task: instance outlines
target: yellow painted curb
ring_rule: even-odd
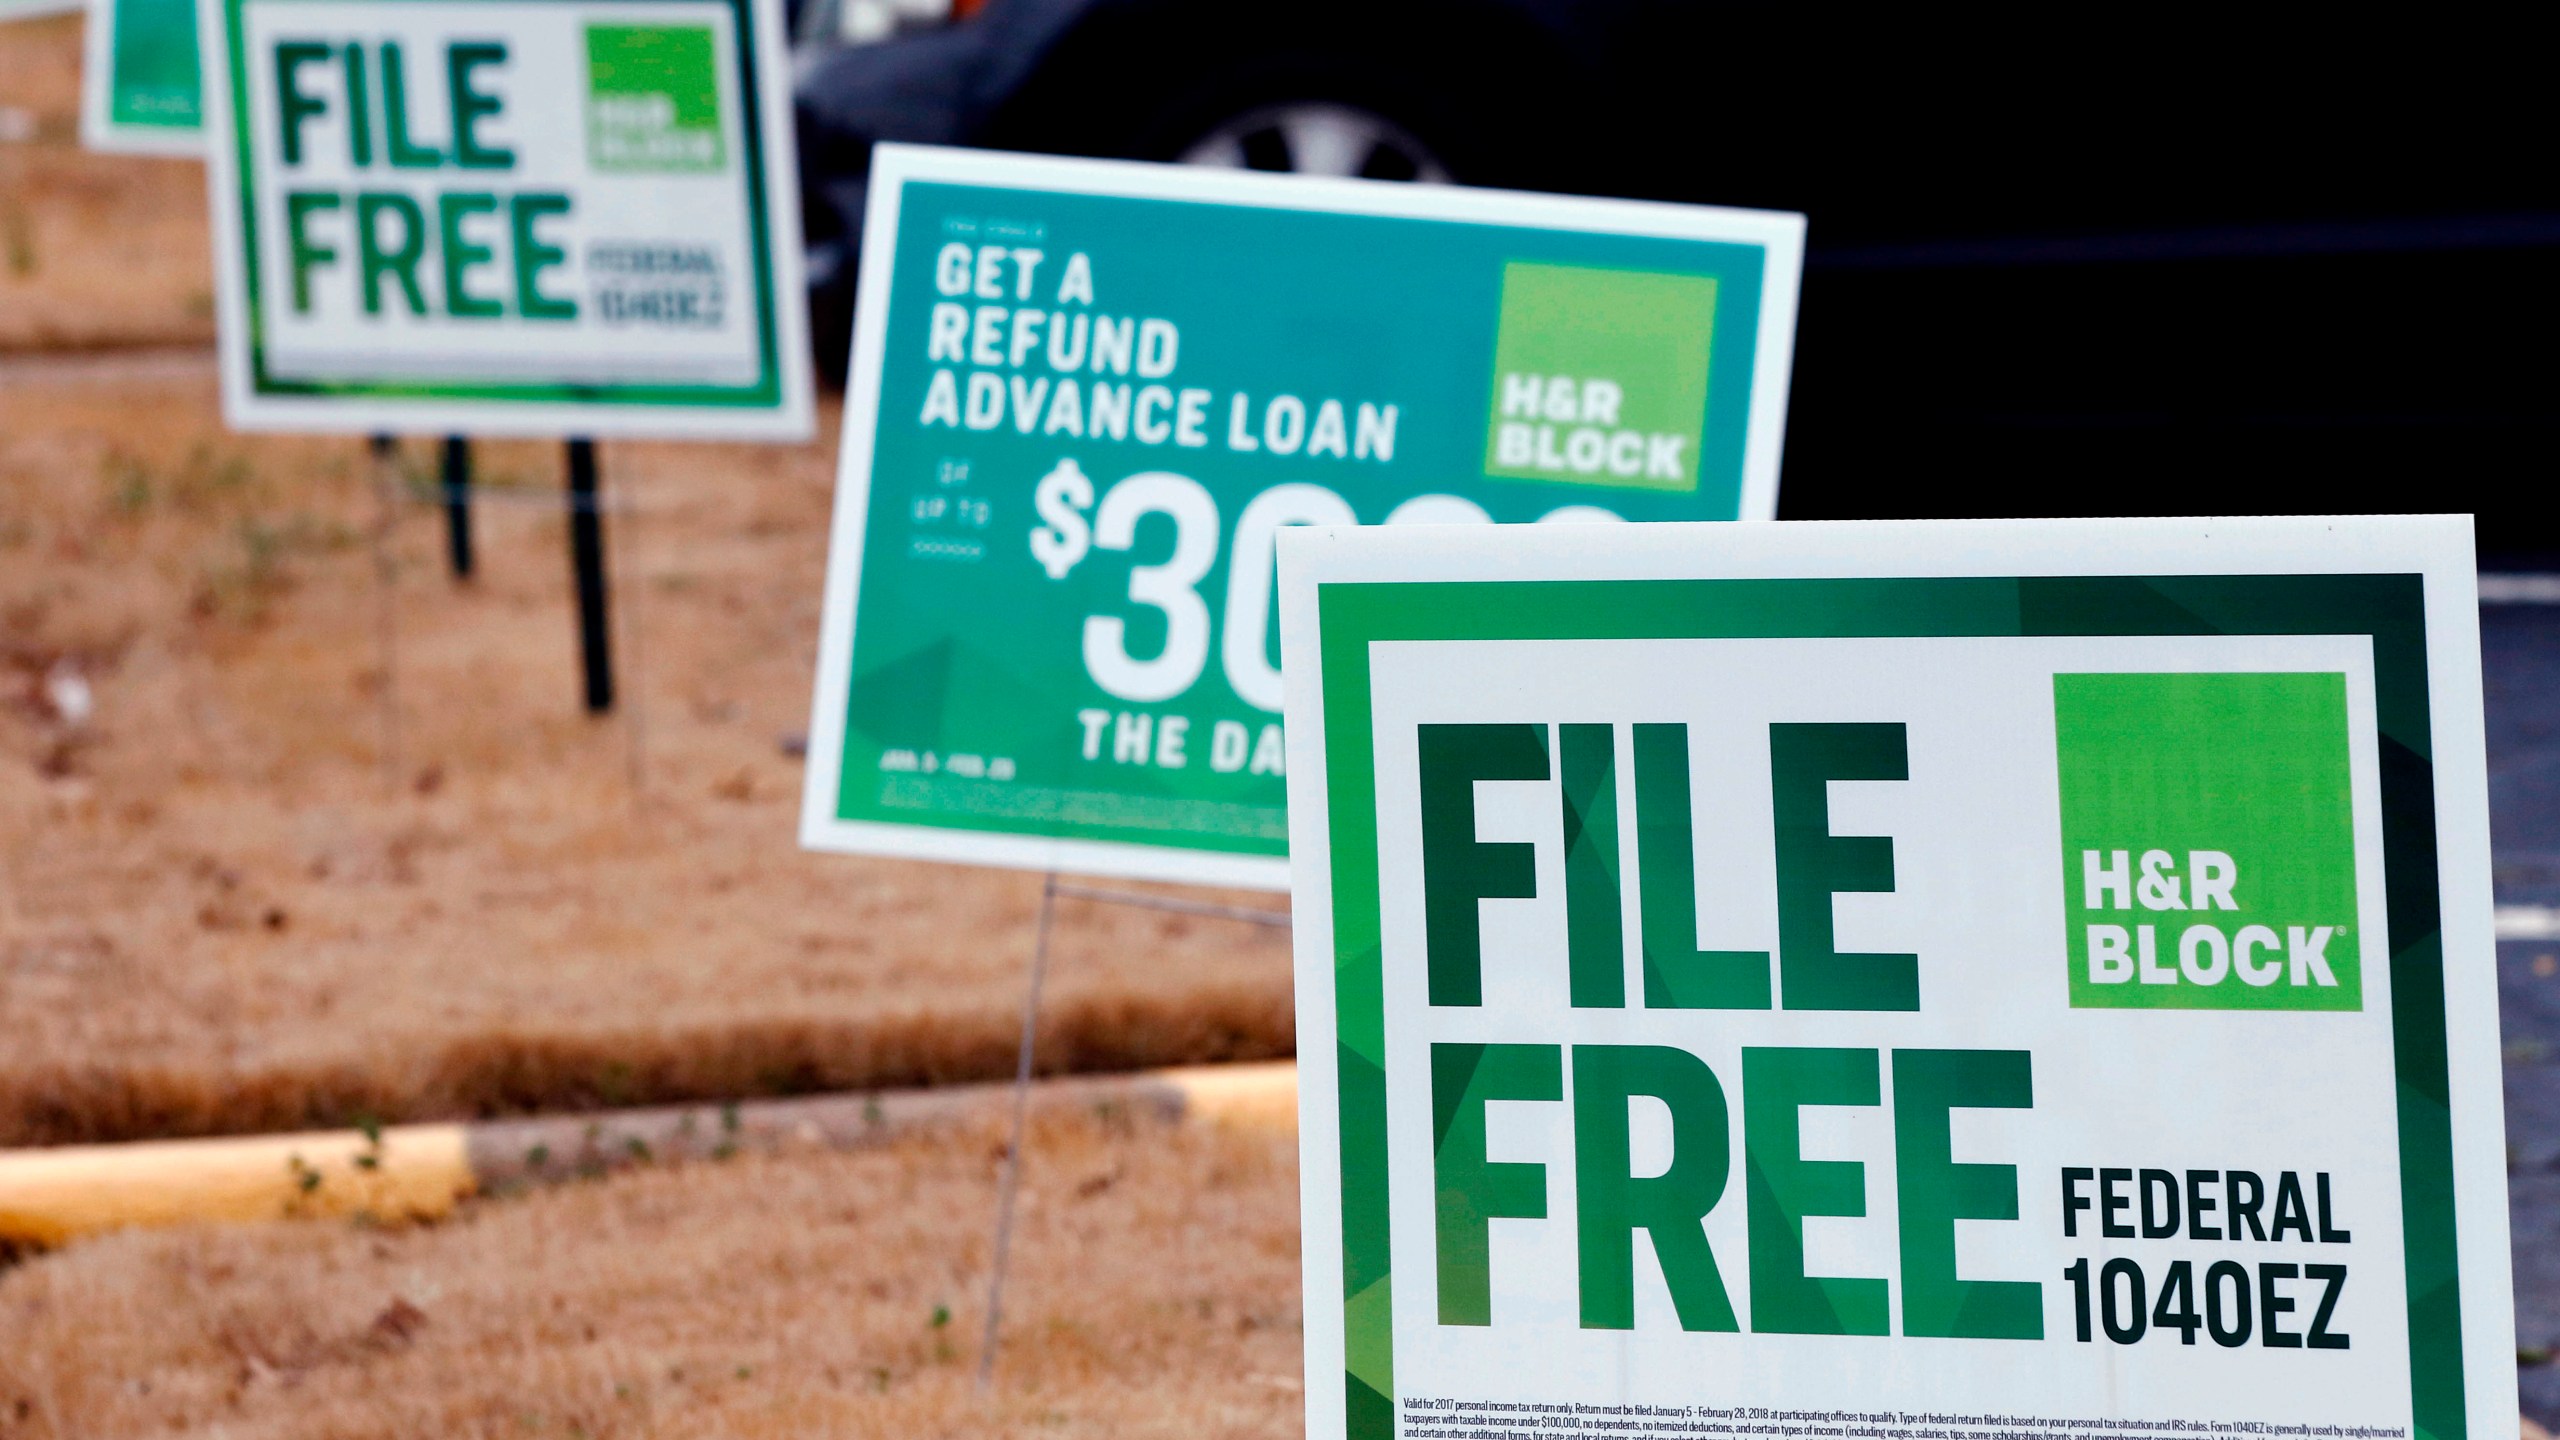
[[[394,1127],[374,1138],[354,1131],[34,1150],[0,1154],[0,1238],[45,1246],[116,1228],[196,1221],[247,1221],[369,1213],[386,1221],[443,1216],[477,1187],[467,1159],[466,1128],[450,1124]]]
[[[1155,1079],[1174,1088],[1181,1096],[1185,1115],[1227,1123],[1293,1129],[1297,1122],[1297,1068],[1294,1061],[1187,1067],[1154,1072]]]
[[[1011,1086],[997,1084],[870,1095],[826,1096],[725,1106],[673,1107],[602,1115],[393,1127],[373,1135],[352,1131],[0,1152],[0,1242],[47,1247],[125,1227],[369,1215],[386,1222],[440,1218],[475,1193],[518,1189],[663,1161],[724,1158],[744,1150],[865,1147],[974,1116],[1000,1115],[1011,1102]],[[1034,1084],[1032,1108],[1045,1112],[1113,1104],[1178,1123],[1193,1121],[1286,1129],[1296,1126],[1296,1065],[1285,1061],[1181,1068],[1126,1075],[1061,1077]]]

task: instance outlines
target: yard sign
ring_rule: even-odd
[[[1276,888],[1285,884],[1284,752],[1271,606],[1273,532],[1301,523],[1769,519],[1774,506],[1803,224],[1798,216],[884,146],[872,174],[803,822],[804,843],[821,848]]]
[[[1647,527],[1557,534],[1324,530],[1281,541],[1299,1009],[1309,1435],[1320,1437],[1860,1437],[1864,1440],[2144,1440],[2207,1435],[2502,1440],[2517,1427],[2478,642],[2466,519]]]
[[[90,149],[169,155],[201,155],[204,150],[197,8],[194,0],[89,0],[82,85],[82,140]]]
[[[787,69],[776,0],[204,0],[208,106],[226,419],[239,428],[799,440],[812,428]]]

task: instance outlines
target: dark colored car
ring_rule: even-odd
[[[1979,11],[1909,5],[1886,11],[1662,0],[1374,0],[1281,4],[1175,0],[802,0],[797,90],[821,358],[841,366],[870,145],[883,139],[1798,209],[1812,222],[1780,505],[1786,517],[2475,510],[2486,550],[2555,550],[2542,497],[2560,467],[2560,210],[2538,37],[2455,16],[2239,15],[2227,10]]]

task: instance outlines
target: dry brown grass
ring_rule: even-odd
[[[645,717],[648,788],[634,800],[626,729],[579,714],[564,524],[557,506],[481,505],[482,580],[464,588],[445,579],[435,511],[408,505],[395,537],[404,754],[396,792],[381,781],[371,495],[355,440],[226,436],[210,369],[97,364],[39,373],[22,361],[0,383],[0,1016],[0,1144],[114,1139],[978,1078],[1008,1073],[1039,884],[1032,876],[800,854],[794,839],[800,765],[778,742],[804,728],[830,497],[832,436],[805,448],[606,446],[607,485],[641,508],[609,522],[621,617],[640,619],[640,661],[624,673]],[[1103,1068],[1288,1054],[1292,1022],[1285,936],[1232,923],[1067,904],[1042,1049],[1048,1068]],[[526,496],[557,496],[557,446],[485,446],[482,476]],[[69,725],[49,697],[50,676],[74,674],[95,690],[95,717]]]
[[[77,133],[82,18],[67,15],[0,25],[0,104],[29,113],[37,125],[32,141],[0,144],[0,350],[86,348],[143,343],[207,343],[214,332],[204,170],[196,160],[93,154],[80,149]]]
[[[126,1235],[25,1264],[0,1281],[0,1434],[32,1440],[99,1440],[182,1431],[256,1440],[440,1436],[605,1440],[978,1435],[1225,1437],[1294,1435],[1300,1427],[1299,1285],[1293,1147],[1287,1134],[1076,1121],[1044,1125],[1029,1158],[995,1398],[971,1394],[999,1137],[990,1129],[861,1156],[808,1156],[646,1172],[477,1207],[437,1228],[384,1233],[325,1223]]]

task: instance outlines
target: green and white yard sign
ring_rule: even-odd
[[[192,156],[204,153],[198,22],[196,0],[90,0],[86,30],[81,119],[83,144],[94,150]]]
[[[1282,695],[1272,616],[1272,535],[1299,523],[1770,519],[1774,507],[1804,222],[1786,215],[892,147],[877,151],[870,194],[803,821],[811,847],[1273,888],[1286,884]]]
[[[239,428],[794,440],[811,433],[811,394],[786,61],[776,0],[205,0],[207,87],[226,417]]]
[[[1603,532],[1309,530],[1280,541],[1299,1007],[1309,1435],[1316,1437],[1862,1437],[1866,1440],[2148,1440],[2216,1435],[2501,1440],[2517,1426],[2479,667],[2470,525],[2461,518],[1643,527]]]

